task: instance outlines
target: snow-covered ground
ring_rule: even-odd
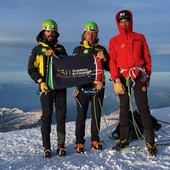
[[[157,157],[150,157],[147,153],[144,140],[135,141],[131,144],[138,146],[120,152],[114,151],[110,148],[116,144],[113,140],[109,139],[109,135],[111,135],[112,130],[115,128],[118,122],[114,120],[108,120],[108,118],[118,117],[118,113],[114,112],[109,115],[102,115],[101,130],[100,134],[103,141],[104,141],[103,145],[104,149],[100,151],[91,150],[90,145],[90,119],[87,119],[86,124],[86,141],[85,145],[86,149],[86,153],[80,154],[75,153],[75,121],[67,122],[66,127],[67,132],[66,139],[67,157],[60,157],[56,156],[56,147],[57,143],[56,134],[56,126],[52,124],[51,142],[52,140],[52,154],[53,154],[51,159],[47,159],[43,157],[43,150],[41,141],[40,126],[30,128],[6,132],[4,133],[0,133],[0,166],[2,170],[53,170],[60,169],[58,170],[67,169],[74,170],[78,169],[85,170],[91,169],[100,170],[105,170],[116,169],[120,170],[135,169],[135,170],[140,169],[154,169],[152,170],[170,169],[170,145],[159,145],[158,148],[159,152]],[[1,118],[4,114],[13,115],[15,114],[15,118],[9,120],[14,121],[17,125],[21,127],[23,126],[22,121],[27,125],[36,124],[41,114],[37,111],[24,113],[20,110],[14,109],[1,108],[0,113]],[[165,108],[151,110],[153,116],[160,120],[170,122],[170,107]],[[159,122],[162,126],[163,131],[159,130],[157,133],[156,131],[158,143],[163,140],[170,140],[170,125],[165,123]]]

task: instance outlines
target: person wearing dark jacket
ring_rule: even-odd
[[[91,123],[91,147],[94,149],[101,150],[102,148],[102,144],[101,144],[99,136],[100,126],[101,108],[103,103],[105,79],[104,70],[102,70],[103,74],[102,75],[102,79],[99,81],[95,81],[92,83],[84,85],[77,87],[77,89],[73,91],[73,97],[75,97],[77,102],[77,108],[76,129],[75,131],[76,135],[76,152],[79,153],[84,153],[84,149],[85,149],[84,145],[85,141],[84,136],[85,138],[85,123],[89,104],[91,101],[91,112],[92,116]],[[104,69],[108,71],[109,70],[108,55],[107,51],[106,50],[103,46],[99,45],[98,32],[99,32],[97,24],[93,22],[88,22],[84,27],[84,31],[82,36],[82,40],[80,43],[80,45],[76,47],[73,51],[73,55],[84,55],[85,58],[87,54],[88,55],[95,55],[99,58],[102,63]]]
[[[54,21],[50,19],[43,21],[42,28],[42,30],[38,35],[36,38],[38,45],[32,49],[32,52],[29,58],[28,65],[28,73],[33,80],[37,83],[39,84],[39,89],[40,93],[39,93],[41,104],[42,112],[41,121],[41,125],[42,141],[44,149],[44,156],[48,158],[52,157],[51,156],[51,145],[50,138],[52,118],[53,106],[53,102],[55,105],[56,112],[57,132],[57,136],[58,144],[56,150],[57,148],[57,154],[60,156],[64,156],[66,155],[65,144],[65,135],[66,107],[66,89],[52,90],[49,87],[47,82],[48,76],[48,62],[51,55],[56,56],[60,59],[60,56],[67,55],[67,53],[65,49],[62,45],[58,44],[58,38],[59,36],[57,23]]]
[[[156,156],[158,151],[155,142],[154,131],[151,118],[150,111],[148,104],[147,91],[147,87],[149,86],[149,82],[152,70],[151,59],[147,42],[144,35],[133,31],[133,19],[132,12],[128,10],[122,10],[117,13],[115,17],[116,22],[119,32],[119,34],[111,38],[109,42],[109,48],[110,64],[109,62],[111,77],[113,81],[114,89],[117,94],[119,94],[120,102],[120,140],[115,147],[119,150],[129,145],[129,110],[133,111],[130,105],[130,88],[133,87],[136,104],[139,112],[141,116],[142,124],[144,131],[145,138],[146,144],[147,149],[150,155]]]

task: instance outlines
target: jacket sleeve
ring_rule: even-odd
[[[35,65],[37,55],[36,52],[36,48],[34,48],[31,53],[29,57],[28,64],[28,68],[27,69],[28,73],[33,80],[37,83],[38,83],[38,79],[42,78],[42,76],[40,74],[38,69]]]
[[[68,55],[66,51],[66,50],[63,45],[59,45],[61,46],[61,50],[60,54],[63,55]]]
[[[117,62],[116,61],[117,57],[114,45],[112,42],[112,40],[110,40],[109,45],[108,54],[109,52],[109,65],[110,69],[111,79],[114,80],[117,78],[119,78],[119,71],[117,67]]]
[[[75,55],[81,55],[81,53],[80,46],[76,46],[78,47],[75,47],[72,54]]]
[[[152,65],[151,56],[149,50],[149,48],[145,37],[143,34],[143,51],[144,55],[143,53],[144,59],[144,67],[146,71],[146,73],[150,76],[152,72]]]
[[[104,70],[109,71],[110,71],[109,64],[109,56],[107,51],[104,47],[103,50],[103,51],[105,58],[106,56],[106,61],[101,60]]]

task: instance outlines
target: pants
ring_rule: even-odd
[[[140,76],[135,79],[135,86],[133,87],[135,100],[138,110],[141,116],[142,126],[143,126],[146,143],[150,143],[153,144],[154,142],[154,130],[152,125],[152,121],[148,104],[147,91],[147,89],[146,82],[142,82],[141,80],[141,76]],[[122,95],[119,95],[120,101],[120,140],[127,139],[129,136],[129,115],[128,117],[129,109],[129,102],[128,89],[126,85],[126,79],[122,78],[121,81],[124,86],[126,90],[126,93]]]
[[[85,122],[86,120],[89,103],[90,101],[91,103],[91,141],[98,140],[96,141],[100,141],[99,137],[101,112],[101,108],[103,104],[104,92],[104,88],[98,92],[98,94],[93,95],[85,94],[84,91],[80,90],[78,95],[78,99],[80,103],[80,104],[77,101],[77,110],[76,127],[76,131],[75,129],[76,137],[76,144],[80,144],[78,143],[84,144],[85,142],[84,135],[85,137]],[[81,103],[82,107],[80,106]]]
[[[57,129],[56,127],[57,133],[57,137],[58,145],[64,145],[65,141],[65,131],[66,113],[66,89],[61,89],[63,90],[54,90],[47,93],[42,93],[42,95],[40,97],[42,111],[41,122],[41,129],[42,137],[43,147],[51,147],[50,139],[51,127],[52,120],[53,106],[53,102],[55,105],[56,113],[56,117]]]

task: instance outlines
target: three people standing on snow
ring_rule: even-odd
[[[139,33],[133,32],[133,16],[131,11],[127,10],[122,10],[117,13],[115,17],[117,28],[118,26],[119,34],[110,39],[108,53],[105,48],[99,44],[98,34],[99,29],[96,23],[92,22],[88,22],[84,27],[84,31],[82,35],[80,45],[73,50],[73,55],[82,55],[86,58],[86,55],[96,55],[101,60],[103,67],[103,75],[101,81],[95,81],[92,83],[76,87],[72,94],[77,100],[77,113],[75,134],[76,136],[76,153],[84,153],[85,145],[85,123],[89,104],[91,101],[91,147],[98,150],[102,150],[102,145],[99,136],[100,127],[101,109],[103,104],[105,79],[104,73],[104,69],[108,71],[110,68],[110,73],[113,83],[115,93],[119,94],[120,104],[120,141],[116,144],[115,149],[120,150],[128,146],[130,141],[129,136],[129,110],[133,112],[130,106],[131,90],[133,87],[136,105],[141,116],[142,124],[143,127],[147,150],[151,156],[156,156],[158,152],[155,142],[154,130],[153,127],[148,102],[147,91],[152,71],[152,64],[148,46],[144,35]],[[51,157],[51,144],[50,139],[53,105],[55,102],[57,126],[57,137],[58,142],[57,147],[57,154],[60,156],[66,156],[65,143],[65,138],[66,132],[65,132],[66,110],[66,89],[54,90],[49,89],[48,84],[47,86],[48,62],[49,56],[53,54],[57,56],[68,55],[64,47],[58,43],[58,39],[59,35],[58,31],[58,27],[55,21],[51,20],[45,20],[42,26],[42,31],[38,34],[37,38],[38,45],[34,47],[30,56],[28,66],[28,72],[30,76],[35,82],[39,84],[42,113],[41,122],[42,122],[41,129],[44,152],[45,157]]]

